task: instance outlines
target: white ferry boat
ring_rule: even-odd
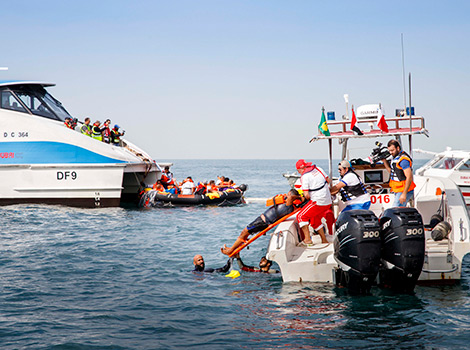
[[[123,138],[119,146],[104,143],[81,133],[78,125],[75,130],[65,127],[64,122],[66,118],[71,116],[58,100],[48,93],[45,88],[56,85],[52,83],[28,81],[0,81],[0,179],[0,205],[27,203],[41,203],[85,207],[101,207],[118,206],[123,202],[136,202],[141,183],[153,183],[161,176],[161,170],[158,164],[144,151]]]
[[[356,289],[363,291],[369,289],[377,275],[379,282],[381,277],[388,279],[391,275],[397,288],[408,292],[412,291],[416,282],[424,284],[453,283],[461,279],[463,257],[470,252],[470,220],[464,196],[469,197],[470,181],[466,168],[470,164],[468,152],[438,155],[429,163],[417,172],[413,179],[416,184],[414,206],[400,211],[391,208],[394,196],[388,185],[389,175],[384,166],[379,163],[354,165],[355,171],[361,176],[371,195],[371,207],[368,215],[357,214],[354,219],[348,218],[346,221],[339,215],[345,203],[335,200],[333,206],[336,219],[336,227],[327,236],[329,244],[321,243],[318,236],[313,236],[314,245],[307,247],[299,245],[300,241],[299,227],[294,215],[278,225],[270,240],[268,247],[267,258],[274,261],[279,265],[284,282],[317,282],[343,284],[348,284],[348,279],[356,278]],[[338,140],[342,146],[342,159],[346,159],[348,152],[348,143],[355,139],[374,138],[400,139],[407,138],[410,149],[413,135],[428,135],[423,117],[413,116],[385,118],[390,127],[387,133],[373,127],[378,119],[359,119],[356,125],[365,124],[370,128],[362,130],[363,134],[359,135],[350,131],[350,120],[328,121],[330,136],[320,135],[313,137],[311,141],[327,140],[329,147],[329,177],[332,178],[333,141]],[[406,269],[384,256],[387,252],[399,258],[404,265],[410,263],[412,257],[407,248],[407,239],[416,239],[415,246],[423,245],[421,256],[412,262],[412,272]],[[393,234],[393,239],[398,250],[392,253],[385,245],[389,243],[384,237],[384,231],[389,230],[390,222],[395,222],[395,229],[402,232]],[[361,260],[373,273],[360,273],[344,261],[348,259]],[[359,252],[363,243],[376,250],[380,260],[362,259],[361,253],[368,254],[372,251],[368,248]],[[443,230],[444,239],[435,241],[433,228],[437,220],[443,223],[438,228]],[[352,242],[356,245],[342,257],[341,247],[348,242]],[[364,232],[354,232],[359,224],[363,225]],[[449,170],[442,169],[441,164],[445,164],[447,159]],[[366,215],[375,216],[375,220],[369,220]],[[406,146],[401,141],[404,151]],[[338,131],[332,130],[339,127]]]

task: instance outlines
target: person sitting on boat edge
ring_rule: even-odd
[[[390,174],[390,179],[389,183],[391,191],[395,193],[395,198],[393,203],[393,207],[403,207],[414,198],[414,189],[416,186],[413,180],[412,159],[406,152],[402,151],[401,146],[397,140],[391,139],[387,145],[388,149],[392,157],[391,164],[387,159],[383,159],[384,166]]]
[[[155,190],[162,192],[166,191],[165,190],[164,186],[162,184],[161,180],[156,180],[158,181],[154,184],[152,188]]]
[[[296,190],[292,189],[285,195],[283,195],[283,203],[277,203],[274,199],[273,205],[244,228],[234,244],[230,248],[225,245],[221,248],[221,252],[226,255],[230,255],[234,251],[246,241],[249,235],[260,232],[267,228],[271,224],[294,211],[294,207],[300,205],[302,201],[300,196]],[[273,198],[279,197],[277,196]]]
[[[206,194],[207,190],[207,184],[204,182],[199,182],[195,189],[195,190],[194,194],[201,195]]]
[[[278,273],[281,271],[275,269],[271,269],[271,267],[273,263],[272,261],[267,259],[265,256],[261,257],[259,264],[259,267],[257,267],[245,265],[240,257],[239,253],[238,253],[234,256],[237,260],[237,262],[240,269],[244,271],[251,272],[259,272],[273,274]]]
[[[346,205],[343,211],[358,209],[363,209],[367,210],[371,207],[370,195],[367,191],[360,177],[355,173],[348,160],[342,160],[338,165],[338,170],[340,174],[340,181],[330,189],[332,195],[340,194],[342,200]]]
[[[206,188],[208,194],[209,193],[214,193],[219,192],[218,187],[216,185],[214,180],[210,180]]]
[[[193,194],[196,186],[195,185],[193,179],[192,181],[192,177],[188,176],[183,182],[181,185],[180,189],[182,195],[189,195]]]
[[[311,225],[316,232],[320,235],[322,243],[329,243],[325,235],[325,229],[321,220],[332,216],[327,213],[331,211],[331,206],[332,202],[329,187],[330,180],[322,169],[310,162],[305,162],[304,158],[296,161],[296,168],[301,175],[301,187],[305,198],[308,202],[298,213],[296,217],[301,229],[302,240],[299,244],[307,246],[313,244],[308,226]],[[327,220],[328,228],[332,226],[331,219]]]
[[[196,254],[193,259],[194,268],[193,272],[208,272],[206,273],[220,272],[225,273],[229,271],[232,265],[232,259],[228,259],[226,265],[220,268],[207,268],[205,267],[205,263],[203,258],[202,255]]]
[[[170,185],[174,185],[173,186],[176,184],[176,180],[174,178],[173,173],[170,172],[170,170],[169,166],[165,166],[164,170],[161,176],[161,180],[164,187],[166,188]]]
[[[232,188],[230,182],[230,181],[234,182],[227,177],[223,177],[223,180],[218,187],[219,187],[219,191],[223,191],[227,189]]]
[[[91,137],[91,130],[90,121],[91,121],[89,117],[86,117],[83,124],[80,129],[81,133],[87,136]]]

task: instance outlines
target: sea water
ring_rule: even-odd
[[[282,283],[281,276],[243,272],[239,278],[231,279],[219,273],[205,274],[193,273],[192,257],[202,253],[208,267],[222,267],[228,259],[218,251],[224,243],[231,244],[243,228],[266,208],[264,203],[254,202],[247,205],[229,207],[77,209],[59,206],[21,205],[0,207],[0,349],[296,349],[467,349],[470,329],[470,263],[466,260],[463,265],[463,280],[455,286],[431,287],[418,286],[414,295],[398,295],[377,289],[369,296],[352,296],[330,285],[310,283]],[[172,169],[178,181],[191,175],[196,181],[214,179],[218,175],[228,176],[238,183],[247,183],[250,187],[246,194],[247,198],[266,198],[289,189],[287,182],[280,174],[294,171],[295,160],[176,160]],[[267,235],[255,242],[250,249],[241,252],[245,264],[256,265],[265,253],[268,240]],[[319,166],[328,169],[326,161],[318,161]]]

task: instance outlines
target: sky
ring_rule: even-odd
[[[412,73],[412,102],[417,114],[425,117],[430,137],[416,136],[413,147],[439,152],[447,146],[457,149],[470,149],[468,133],[468,96],[470,88],[470,1],[302,1],[298,0],[174,1],[93,1],[17,0],[2,1],[0,18],[3,27],[0,54],[0,67],[9,67],[7,71],[0,71],[0,80],[17,79],[53,82],[58,85],[48,89],[79,121],[90,115],[92,120],[109,118],[126,130],[126,138],[144,149],[155,159],[327,159],[327,141],[308,143],[318,130],[322,107],[336,113],[337,118],[346,113],[343,94],[349,94],[349,102],[356,107],[365,104],[382,103],[388,118],[404,104],[401,34],[404,38],[405,74]],[[350,144],[366,157],[373,147],[374,139]],[[341,149],[336,145],[334,157],[339,158]]]

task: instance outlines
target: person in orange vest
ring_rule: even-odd
[[[163,186],[166,188],[171,185],[174,186],[176,185],[176,181],[174,178],[173,173],[170,172],[170,170],[169,166],[165,166],[164,170],[162,174],[161,179]]]
[[[401,149],[401,146],[397,140],[393,139],[389,141],[387,146],[390,153],[393,158],[391,162],[384,158],[383,162],[385,167],[390,174],[390,179],[389,184],[392,192],[395,193],[395,198],[393,204],[394,207],[404,207],[414,198],[414,189],[416,186],[413,180],[412,159],[408,154]]]
[[[161,180],[157,180],[157,182],[153,185],[153,189],[159,191],[164,192],[165,190],[164,186],[162,184]]]
[[[223,191],[231,187],[230,181],[232,181],[227,177],[223,177],[223,181],[220,183],[219,187],[219,191]]]
[[[235,242],[230,248],[225,245],[221,248],[221,252],[226,255],[230,255],[234,251],[240,246],[247,241],[248,235],[260,232],[267,228],[271,224],[294,211],[296,205],[301,205],[301,198],[299,194],[296,190],[292,189],[285,195],[279,195],[274,197],[272,201],[272,205],[262,214],[244,228]],[[282,203],[278,203],[277,199],[281,196],[283,197]]]
[[[207,186],[207,192],[209,193],[213,193],[218,192],[218,188],[217,185],[216,185],[214,180],[210,180],[208,185]]]
[[[194,193],[200,195],[202,195],[206,193],[207,191],[207,185],[203,182],[199,182],[196,188]]]

